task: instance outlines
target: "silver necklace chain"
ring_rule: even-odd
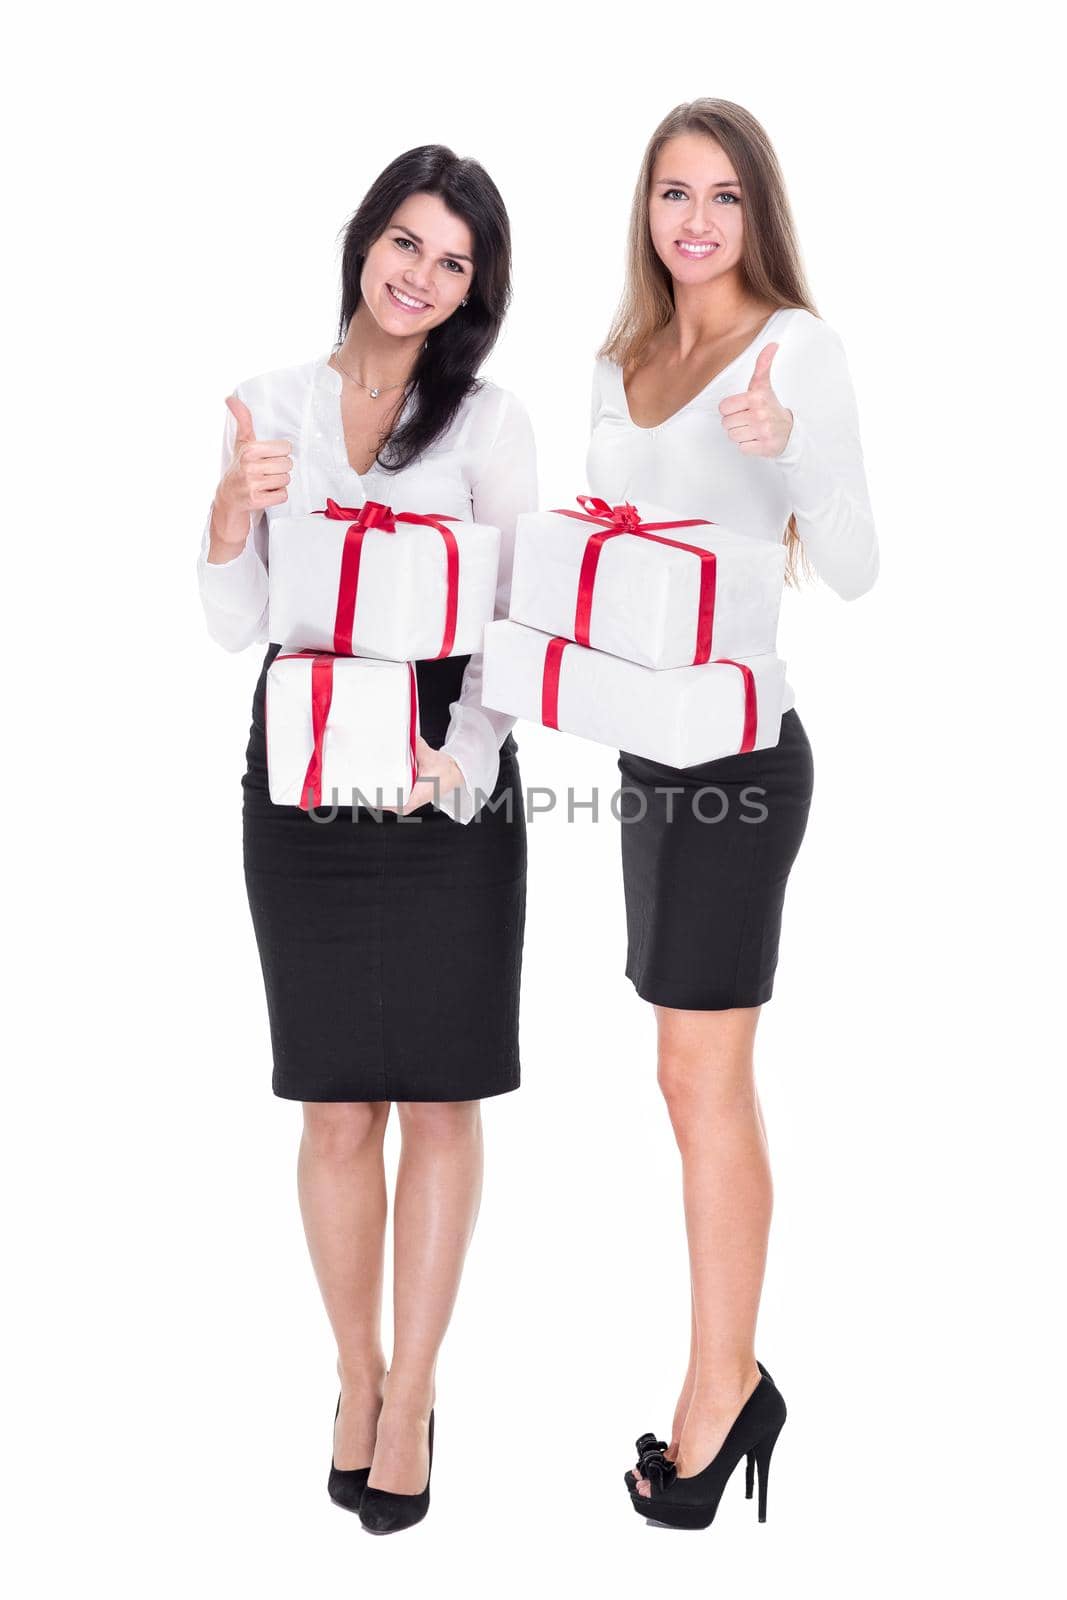
[[[351,381],[366,391],[372,399],[377,399],[381,393],[403,387],[407,380],[391,385],[381,386],[371,386],[363,383],[346,369],[341,362],[335,348],[333,356],[341,373]],[[423,346],[420,346],[420,354],[425,345],[425,340]]]

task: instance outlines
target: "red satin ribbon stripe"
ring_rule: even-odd
[[[758,712],[755,679],[751,668],[745,663],[727,658],[717,658],[715,664],[732,664],[742,673],[744,689],[744,718],[742,738],[738,753],[751,752],[755,745]]]
[[[567,646],[576,643],[560,636],[554,636],[547,642],[542,679],[541,716],[542,724],[558,730],[559,689],[562,659]],[[737,753],[747,753],[753,750],[757,732],[758,710],[755,678],[751,668],[746,663],[727,658],[717,658],[712,664],[729,664],[738,668],[742,675],[744,692],[744,711],[742,737]]]
[[[323,743],[332,699],[334,655],[317,653],[309,650],[276,655],[275,660],[310,659],[312,664],[312,679],[311,683],[313,747],[304,778],[299,806],[305,810],[322,806]],[[417,776],[416,733],[417,711],[417,689],[414,665],[408,661],[409,685],[409,720],[408,739],[410,788],[414,787]]]
[[[311,512],[335,520],[350,521],[343,546],[334,631],[334,650],[336,654],[351,655],[362,546],[366,533],[376,528],[386,533],[395,533],[397,522],[435,527],[444,541],[446,553],[446,611],[442,645],[434,659],[449,656],[454,644],[458,609],[459,551],[454,532],[445,523],[460,520],[453,516],[393,511],[391,507],[380,502],[368,501],[360,508],[344,508],[328,497],[325,508]]]
[[[612,507],[602,499],[588,495],[577,495],[577,500],[587,509],[583,513],[566,508],[555,508],[555,513],[579,520],[600,524],[601,531],[591,535],[584,550],[580,572],[575,618],[575,641],[585,646],[590,646],[589,632],[596,574],[602,548],[608,539],[624,534],[634,534],[696,555],[700,561],[700,583],[696,642],[692,664],[705,664],[711,658],[716,592],[717,563],[715,553],[687,543],[659,537],[657,530],[716,524],[700,518],[659,522],[643,522],[637,509],[628,502]]]
[[[558,709],[559,683],[562,655],[567,645],[574,642],[560,636],[553,636],[549,641],[546,650],[542,683],[542,707],[541,718],[544,725],[558,730]]]
[[[302,810],[322,804],[323,744],[333,689],[333,658],[316,655],[312,661],[312,679],[311,686],[313,747],[303,786],[300,803]]]

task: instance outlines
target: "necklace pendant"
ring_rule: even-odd
[[[380,388],[373,388],[369,390],[370,397],[375,399],[379,397],[380,392]]]

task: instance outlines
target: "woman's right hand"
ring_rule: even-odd
[[[288,440],[256,440],[251,412],[242,400],[232,395],[226,398],[226,404],[235,419],[237,427],[231,462],[218,486],[214,499],[211,527],[211,545],[223,559],[238,554],[248,537],[250,513],[287,501],[287,488],[291,475],[291,447]]]

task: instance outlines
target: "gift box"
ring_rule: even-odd
[[[705,664],[658,670],[556,636],[551,636],[505,618],[487,624],[484,637],[482,701],[486,706],[678,768],[777,745],[779,739],[786,663],[772,652],[740,658],[717,658]]]
[[[402,661],[480,652],[483,625],[494,615],[500,540],[499,529],[433,513],[400,512],[373,500],[358,508],[345,508],[328,498],[325,507],[306,516],[276,518],[271,522],[268,553],[268,636],[286,647]]]
[[[277,654],[267,670],[265,716],[269,797],[273,803],[308,809],[321,806],[402,806],[409,796],[417,775],[416,739],[419,731],[417,681],[413,664],[308,651]]]
[[[509,615],[511,620],[659,670],[704,663],[716,657],[774,653],[786,562],[784,545],[741,535],[702,518],[684,518],[648,504],[611,506],[594,496],[578,495],[583,510],[560,509],[520,514],[517,520]]]

